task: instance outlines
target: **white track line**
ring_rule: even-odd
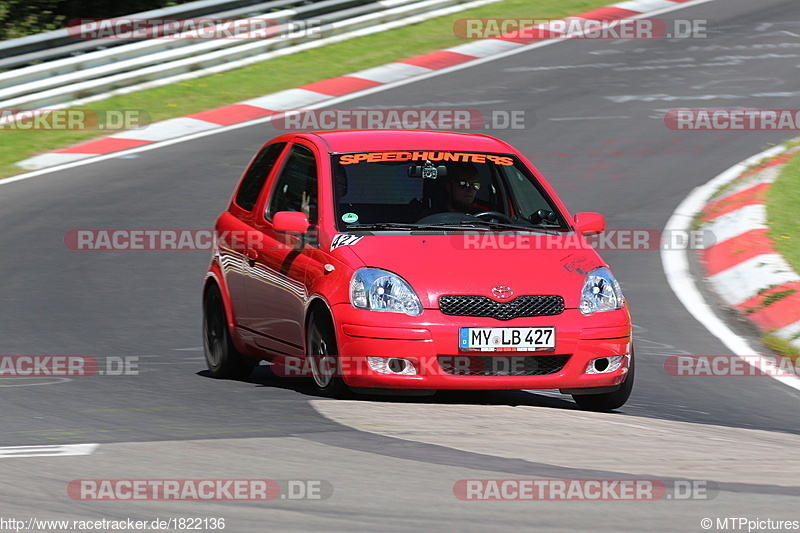
[[[10,458],[31,457],[73,456],[76,455],[92,455],[100,444],[90,443],[85,444],[57,445],[25,446],[0,447],[0,459]]]
[[[749,356],[745,361],[757,368],[771,363],[769,359],[760,356],[758,362],[751,360],[760,355],[748,343],[745,339],[734,332],[717,316],[700,293],[690,272],[688,258],[686,250],[669,250],[662,248],[661,253],[663,268],[671,288],[688,312],[735,354],[739,356]],[[705,184],[694,189],[675,210],[664,228],[664,234],[675,231],[689,231],[695,217],[719,188],[737,177],[749,167],[763,160],[783,153],[787,149],[781,145],[765,151],[735,165]],[[800,391],[800,379],[795,376],[769,376],[795,389]]]

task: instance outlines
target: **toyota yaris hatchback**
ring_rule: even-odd
[[[217,238],[203,293],[205,354],[211,373],[217,377],[245,377],[260,359],[271,361],[277,374],[312,377],[320,393],[336,396],[350,391],[416,393],[446,389],[561,389],[585,409],[614,409],[624,404],[630,395],[634,374],[630,315],[616,278],[584,237],[604,231],[604,218],[597,213],[570,214],[547,182],[522,154],[501,140],[483,135],[393,130],[285,134],[270,141],[252,158],[225,211],[216,222]]]

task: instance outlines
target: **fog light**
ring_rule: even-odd
[[[405,375],[416,375],[416,369],[412,362],[408,360],[399,358],[375,357],[367,357],[368,364],[373,371],[384,374]]]
[[[619,369],[625,356],[624,354],[616,356],[597,358],[590,362],[586,370],[586,374],[595,374],[610,373]]]

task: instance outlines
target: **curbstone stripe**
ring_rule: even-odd
[[[701,214],[705,230],[711,231],[717,239],[716,243],[702,253],[702,259],[709,282],[723,299],[763,331],[773,334],[800,348],[800,339],[795,338],[800,332],[800,277],[777,251],[769,234],[766,209],[766,194],[779,175],[782,168],[798,150],[794,150],[763,163],[743,173],[731,182],[735,186],[720,197],[706,204]]]

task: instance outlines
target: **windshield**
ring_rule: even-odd
[[[506,228],[537,230],[568,230],[563,217],[526,167],[512,155],[459,152],[391,152],[387,151],[336,155],[333,159],[332,175],[334,179],[337,228],[341,231],[410,230],[434,227],[439,229]]]

